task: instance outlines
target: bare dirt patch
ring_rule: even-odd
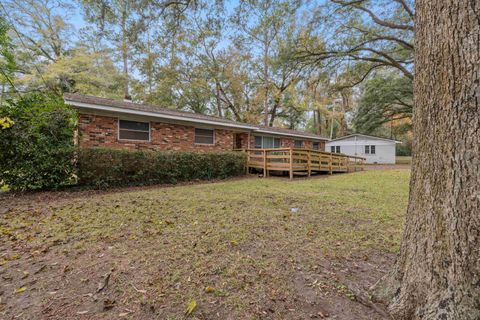
[[[362,172],[335,176],[328,179],[297,180],[293,182],[277,179],[250,179],[218,183],[167,188],[150,188],[117,192],[50,193],[11,198],[4,196],[2,206],[9,210],[0,215],[0,319],[200,319],[384,319],[381,313],[357,301],[357,292],[366,291],[389,269],[398,250],[408,189],[408,170]],[[193,301],[197,304],[191,314],[186,315],[187,305]]]

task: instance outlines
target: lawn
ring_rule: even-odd
[[[356,295],[375,283],[392,265],[401,238],[408,193],[409,170],[381,170],[294,180],[279,178],[251,178],[214,183],[164,188],[156,187],[113,192],[41,193],[17,197],[2,195],[3,212],[0,216],[0,318],[39,319],[238,319],[306,319],[327,317],[339,319],[383,319],[379,313],[359,302]],[[187,304],[194,310],[187,315]]]

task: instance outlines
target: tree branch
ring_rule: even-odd
[[[360,5],[360,4],[364,2],[365,1],[359,0],[361,1],[354,1],[348,2],[337,0],[331,0],[331,1],[344,7],[350,6],[366,13],[370,16],[375,23],[381,26],[393,29],[405,30],[414,31],[414,26],[402,24],[398,24],[384,20],[380,18],[376,15],[369,9]]]

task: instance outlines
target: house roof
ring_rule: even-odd
[[[357,133],[353,134],[352,134],[334,139],[330,140],[330,142],[338,141],[346,139],[351,137],[358,136],[362,136],[364,137],[377,139],[387,141],[391,141],[397,143],[401,143],[401,141],[375,136],[363,134]]]
[[[314,139],[319,140],[329,140],[326,138],[315,134],[299,131],[279,128],[259,126],[230,120],[218,117],[201,114],[173,109],[169,109],[158,106],[104,98],[93,96],[68,93],[64,93],[64,99],[66,104],[76,107],[87,109],[106,111],[153,117],[182,121],[214,125],[251,130],[255,132],[271,134]]]

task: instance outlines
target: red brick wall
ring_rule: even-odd
[[[233,150],[233,132],[229,130],[219,129],[215,129],[215,145],[202,145],[194,143],[195,127],[183,125],[157,122],[150,122],[151,137],[150,141],[141,142],[137,141],[118,140],[118,119],[114,117],[101,116],[88,114],[81,114],[79,121],[79,145],[85,147],[103,147],[114,148],[137,149],[172,150],[204,151],[221,150]]]
[[[231,150],[235,147],[234,132],[222,129],[215,129],[215,145],[202,145],[194,143],[195,127],[185,125],[156,122],[150,122],[151,136],[151,141],[147,142],[122,140],[118,140],[118,119],[115,117],[102,116],[89,114],[81,114],[79,121],[79,145],[85,147],[103,147],[114,148],[137,149],[172,150],[206,151],[219,150]],[[242,148],[248,148],[248,133],[236,133]],[[285,148],[294,147],[294,138],[281,138],[281,147]],[[313,148],[313,141],[309,140],[304,140],[304,148]],[[254,148],[255,144],[255,138],[252,133],[250,136],[250,148]],[[325,141],[320,142],[320,150],[325,150]]]

